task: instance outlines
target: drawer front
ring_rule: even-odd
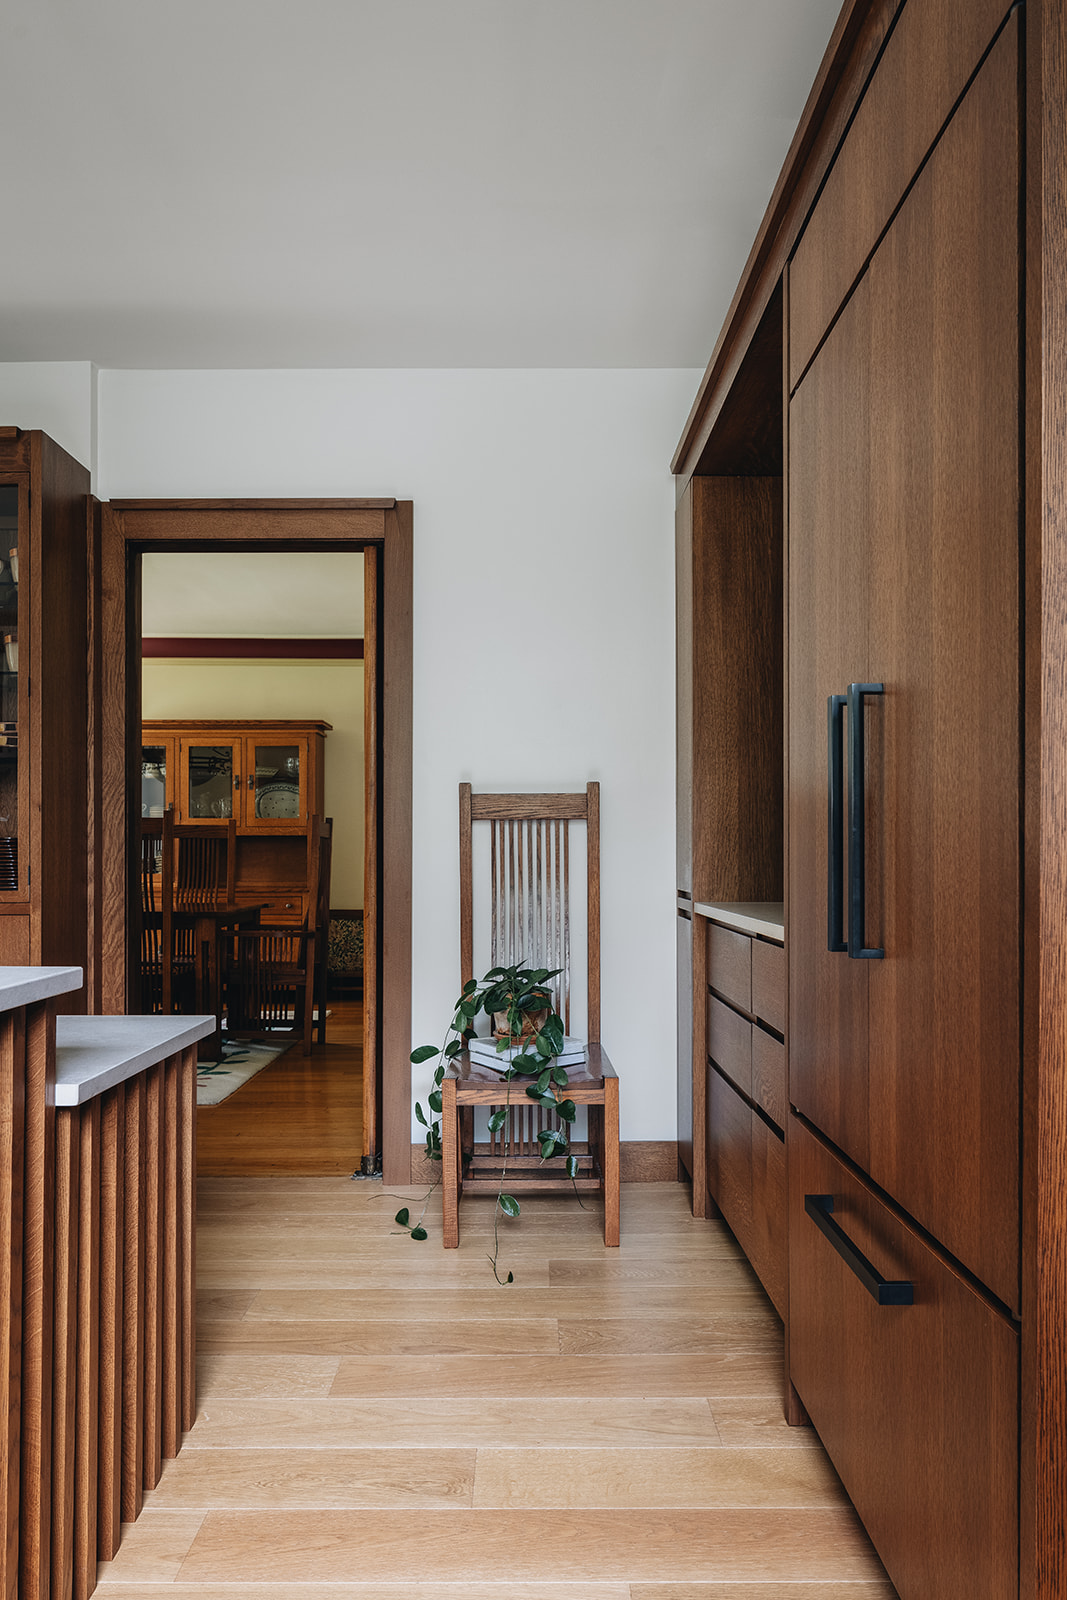
[[[790,271],[790,388],[795,387],[816,348],[1007,11],[1005,0],[913,0],[905,5],[799,244]]]
[[[784,1132],[787,1114],[785,1045],[755,1025],[751,1031],[751,1100],[760,1106],[777,1126]]]
[[[709,1056],[729,1079],[748,1096],[752,1094],[752,1049],[751,1045],[752,1027],[748,1020],[709,994],[707,1002],[707,1051]]]
[[[747,1012],[751,1011],[751,940],[748,936],[712,923],[707,926],[707,983],[722,997]]]
[[[725,1218],[746,1256],[750,1256],[753,1244],[751,1131],[752,1115],[749,1105],[737,1095],[717,1072],[709,1067],[707,1099],[707,1159],[709,1192]]]
[[[262,925],[302,926],[306,910],[306,897],[298,891],[272,893],[268,892],[258,893],[251,889],[245,890],[238,889],[235,896],[236,902],[243,905],[258,904],[262,906],[260,921]]]
[[[787,1183],[784,1138],[777,1136],[755,1112],[751,1112],[752,1236],[749,1260],[780,1316],[785,1318],[787,1274]]]
[[[902,1600],[1004,1600],[1017,1594],[1017,1429],[1018,1339],[1010,1324],[992,1309],[795,1118],[789,1119],[789,1196],[790,1376]],[[912,1282],[915,1304],[879,1306],[804,1209],[807,1194],[833,1195],[833,1218],[885,1279]]]
[[[786,1030],[786,1006],[785,1002],[786,980],[785,952],[782,946],[755,940],[752,944],[751,957],[752,1013],[784,1036]]]

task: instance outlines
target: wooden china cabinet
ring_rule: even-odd
[[[211,823],[234,816],[237,826],[236,900],[240,904],[262,903],[264,923],[300,924],[307,912],[306,828],[309,815],[324,815],[325,738],[332,725],[323,721],[274,720],[166,720],[142,723],[142,817],[160,816],[171,806],[179,824]]]
[[[87,965],[88,899],[88,744],[87,535],[90,498],[90,473],[42,432],[0,426],[0,965]],[[75,993],[62,999],[66,1009],[84,1009],[84,998]]]
[[[847,0],[674,460],[678,492],[680,1146],[698,1210],[719,1207],[784,1316],[786,1416],[815,1426],[903,1600],[1062,1600],[1067,1587],[1067,970],[1062,956],[1067,915],[1067,493],[1063,419],[1067,406],[1067,11],[1059,0]],[[785,1007],[778,1023],[757,1005],[754,979],[731,992],[746,901],[778,900],[784,888]],[[782,1035],[785,1092],[775,1051],[775,1109],[757,1089],[754,1046],[766,1055]],[[769,955],[759,919],[747,963]],[[754,1131],[775,1162],[755,1159]]]

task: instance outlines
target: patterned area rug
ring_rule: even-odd
[[[273,1046],[236,1040],[232,1041],[223,1040],[222,1058],[219,1062],[199,1061],[197,1076],[197,1107],[208,1107],[217,1105],[227,1098],[252,1077],[291,1046],[292,1040]]]

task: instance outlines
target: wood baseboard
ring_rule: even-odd
[[[633,1183],[678,1181],[678,1154],[676,1141],[622,1141],[620,1147],[620,1181]],[[427,1160],[422,1143],[412,1146],[411,1183],[434,1182],[440,1175],[440,1164]],[[574,1147],[577,1152],[583,1152],[587,1147],[577,1140]]]

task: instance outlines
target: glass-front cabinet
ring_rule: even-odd
[[[173,805],[178,823],[214,822],[234,817],[241,833],[303,832],[310,814],[324,814],[324,738],[331,725],[324,722],[173,723],[143,723],[141,783],[142,817],[160,816]]]
[[[28,726],[24,711],[26,674],[19,674],[19,624],[20,618],[19,543],[20,526],[26,523],[27,486],[21,482],[0,483],[0,899],[18,899],[27,897],[26,851],[19,852],[20,821],[27,815],[27,773],[20,761],[20,729]]]

